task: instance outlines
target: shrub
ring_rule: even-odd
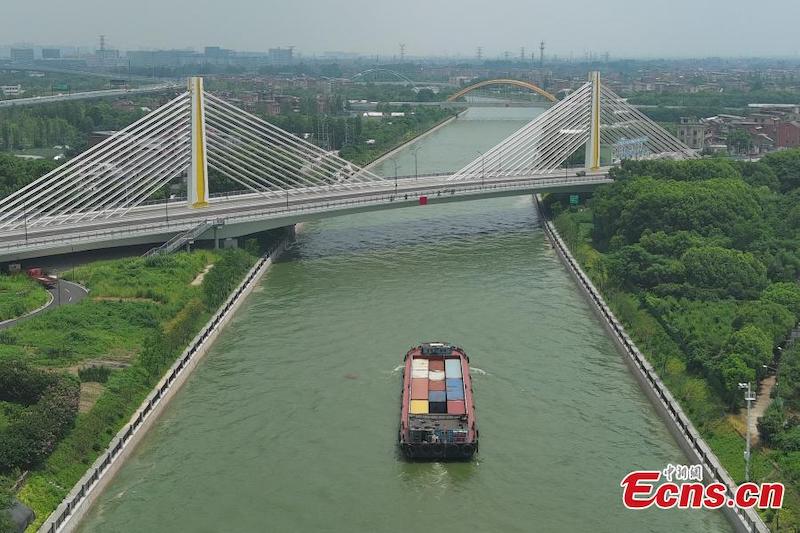
[[[81,382],[86,382],[105,383],[108,379],[111,373],[110,367],[102,366],[90,366],[79,369],[78,373],[80,378]]]
[[[44,390],[38,402],[23,411],[0,435],[0,470],[6,471],[16,468],[27,468],[41,463],[51,452],[72,426],[77,415],[80,390],[79,383],[72,376],[62,375]]]
[[[243,275],[249,270],[253,263],[253,257],[243,250],[227,250],[206,275],[203,282],[203,290],[204,302],[208,310],[214,310],[225,300],[240,281]]]

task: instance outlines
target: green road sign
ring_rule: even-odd
[[[569,204],[572,206],[578,205],[579,203],[580,198],[579,195],[570,195],[569,200]]]

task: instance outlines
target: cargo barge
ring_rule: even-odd
[[[469,359],[463,349],[446,343],[433,342],[422,344],[408,351],[405,358],[399,443],[403,454],[410,459],[430,459],[469,460],[478,449],[478,433],[473,402],[471,380],[469,372]]]

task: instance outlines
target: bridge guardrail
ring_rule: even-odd
[[[338,208],[343,209],[354,206],[403,201],[418,201],[420,196],[427,196],[433,199],[448,196],[497,191],[511,191],[518,190],[522,192],[557,184],[586,185],[608,181],[605,176],[554,176],[546,178],[535,178],[505,182],[488,182],[462,185],[457,180],[447,184],[439,184],[424,186],[420,184],[421,188],[402,191],[367,194],[354,198],[344,198],[263,209],[254,209],[240,215],[227,215],[219,214],[214,217],[223,220],[225,224],[252,221],[250,220],[307,213],[312,214]],[[168,223],[133,224],[129,227],[83,232],[60,236],[53,236],[37,239],[29,239],[25,242],[19,241],[0,245],[0,250],[33,250],[57,243],[66,245],[95,240],[108,240],[127,236],[131,237],[157,233],[171,233],[185,231],[197,225],[200,220],[196,218],[183,221],[174,220]]]
[[[641,373],[645,381],[652,389],[661,404],[662,411],[667,413],[671,421],[681,434],[695,455],[702,463],[707,473],[726,486],[726,498],[734,499],[736,484],[684,412],[669,390],[663,383],[652,366],[643,355],[605,302],[600,293],[575,259],[561,238],[552,222],[547,220],[543,227],[567,265],[599,311],[603,319],[617,338],[619,344],[633,363],[637,371]],[[732,512],[737,517],[745,531],[755,533],[769,533],[769,529],[754,509],[728,508],[721,509],[725,512]]]

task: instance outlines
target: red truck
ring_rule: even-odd
[[[37,267],[35,268],[30,268],[26,270],[27,275],[32,279],[38,282],[46,288],[51,289],[55,287],[58,281],[56,277],[50,275],[46,275],[42,269],[42,268]]]

